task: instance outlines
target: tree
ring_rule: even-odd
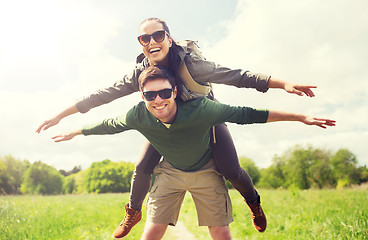
[[[86,181],[87,183],[87,177],[88,169],[86,170],[80,171],[76,173],[72,174],[65,178],[65,179],[63,187],[63,192],[67,194],[73,193],[74,194],[81,194],[88,193],[87,186]]]
[[[8,156],[0,157],[0,194],[19,194],[20,192],[20,188],[22,180],[22,176],[24,172],[29,166],[29,162],[24,160],[24,161],[19,160],[10,155],[6,155]]]
[[[72,170],[68,171],[66,171],[62,169],[59,170],[59,171],[62,175],[66,177],[72,174],[74,174],[82,170],[81,166],[79,165],[80,166],[75,166]]]
[[[266,169],[263,169],[260,171],[261,175],[260,180],[258,185],[261,187],[266,188],[279,188],[285,186],[286,179],[284,170],[285,162],[283,159],[277,156],[274,156],[272,163],[270,167]]]
[[[311,183],[311,187],[318,188],[328,187],[332,187],[334,185],[334,181],[331,169],[330,158],[331,156],[330,152],[321,150],[322,149],[315,149],[309,148],[309,149],[311,156],[310,164],[309,169],[309,179]]]
[[[75,178],[71,175],[70,175],[66,177],[65,178],[63,184],[63,193],[68,194],[74,193],[73,192],[76,186],[75,182]]]
[[[39,161],[34,163],[26,170],[24,174],[24,178],[20,189],[22,193],[37,194],[58,194],[62,193],[63,181],[63,176],[54,168]]]
[[[359,167],[360,176],[359,183],[361,183],[368,182],[368,168],[365,166],[361,166],[363,167]]]
[[[280,156],[274,156],[272,163],[270,167],[261,171],[261,175],[260,186],[268,188],[290,187],[294,187],[299,189],[320,188],[328,186],[333,186],[334,182],[329,161],[331,154],[327,151],[310,147],[304,148],[296,145]]]
[[[285,183],[287,187],[293,186],[299,189],[306,189],[310,188],[310,182],[308,178],[310,166],[310,162],[312,158],[310,150],[305,150],[297,146],[295,148],[288,152],[284,155],[286,161],[285,170],[287,177]]]
[[[332,156],[330,160],[332,168],[332,171],[333,175],[338,187],[343,187],[359,183],[360,176],[360,172],[358,168],[357,167],[357,161],[358,163],[356,156],[347,149],[341,149],[336,152],[334,156]]]
[[[100,162],[96,162],[92,164],[87,173],[86,178],[86,186],[87,192],[101,193],[114,192],[125,192],[129,191],[130,187],[130,183],[134,168],[134,164],[130,163],[122,162],[118,163],[116,162],[112,162],[107,159]]]

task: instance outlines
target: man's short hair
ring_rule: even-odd
[[[174,89],[175,85],[176,87],[175,78],[171,72],[167,69],[161,66],[151,66],[147,68],[140,74],[138,81],[139,83],[139,87],[140,91],[142,91],[145,84],[149,81],[155,80],[158,79],[164,79],[168,80],[171,85]]]

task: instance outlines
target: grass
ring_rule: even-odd
[[[368,190],[361,190],[347,189],[343,190],[259,190],[262,197],[262,205],[267,216],[268,228],[264,233],[259,233],[253,228],[249,212],[244,202],[238,193],[234,191],[230,191],[233,207],[234,222],[230,226],[233,239],[324,239],[368,239]],[[103,194],[99,195],[72,195],[50,196],[0,196],[0,240],[51,239],[69,240],[76,239],[112,239],[111,235],[117,225],[123,218],[123,205],[128,199],[128,194]],[[179,219],[198,239],[210,239],[207,227],[198,227],[196,213],[194,205],[188,193],[182,207]],[[127,239],[139,239],[143,231],[145,219],[145,206],[142,221],[135,226]],[[175,239],[172,234],[173,227],[169,227],[170,231],[166,234],[164,239]]]
[[[296,190],[259,190],[262,198],[262,205],[268,220],[268,225],[267,230],[263,233],[259,233],[254,229],[249,212],[243,200],[238,193],[234,191],[230,191],[233,207],[233,212],[234,222],[230,224],[230,227],[233,239],[277,239],[298,239],[302,240],[309,239],[321,239],[325,240],[329,239],[333,240],[338,239],[368,239],[368,190],[358,190],[346,189],[344,190],[308,190],[304,191]],[[196,221],[196,217],[189,213],[195,211],[190,196],[181,211],[181,216],[189,230],[196,234],[197,239],[210,239],[206,228],[198,227],[192,223]]]
[[[128,201],[128,194],[105,194],[103,195],[71,195],[49,196],[20,196],[2,197],[0,200],[0,213],[2,217],[0,225],[0,240],[11,239],[102,239],[110,239],[113,231],[123,217],[122,206],[122,200]],[[132,232],[133,239],[139,239],[140,235],[135,236]],[[143,225],[140,226],[142,232],[143,230]]]

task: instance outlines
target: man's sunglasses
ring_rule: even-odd
[[[139,42],[142,46],[146,46],[150,43],[151,39],[151,37],[158,43],[160,43],[164,41],[165,37],[166,34],[170,35],[164,30],[159,30],[150,35],[151,34],[145,34],[138,36],[138,40]]]
[[[163,99],[167,99],[171,98],[174,88],[170,89],[164,89],[157,91],[149,91],[143,92],[143,94],[144,98],[148,101],[152,101],[156,99],[157,95],[158,95]]]

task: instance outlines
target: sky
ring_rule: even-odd
[[[59,169],[69,170],[80,165],[85,170],[91,163],[104,160],[136,162],[141,154],[142,147],[146,140],[137,132],[131,131],[111,136],[79,136],[68,142],[54,143],[51,137],[104,119],[122,114],[141,100],[140,95],[136,93],[82,114],[78,113],[64,119],[57,125],[39,134],[34,133],[40,124],[99,88],[107,87],[131,72],[141,48],[137,40],[139,24],[148,17],[159,17],[166,21],[175,40],[190,39],[198,41],[204,55],[207,59],[228,67],[268,74],[276,78],[291,82],[318,86],[314,98],[296,96],[279,89],[271,89],[265,94],[252,89],[238,89],[234,87],[214,85],[214,94],[219,101],[227,104],[302,113],[336,120],[338,124],[334,128],[324,129],[295,122],[274,123],[242,126],[231,123],[227,124],[230,130],[239,156],[250,157],[260,169],[270,166],[273,158],[296,146],[320,148],[333,153],[342,148],[346,148],[356,155],[360,165],[368,165],[368,125],[366,121],[368,114],[368,16],[366,12],[368,2],[364,0],[277,0],[185,1],[185,4],[170,0],[158,1],[142,0],[138,2],[113,0],[103,2],[95,0],[72,1],[67,0],[1,1],[0,9],[0,156],[11,155],[19,159],[32,162],[41,161]]]

